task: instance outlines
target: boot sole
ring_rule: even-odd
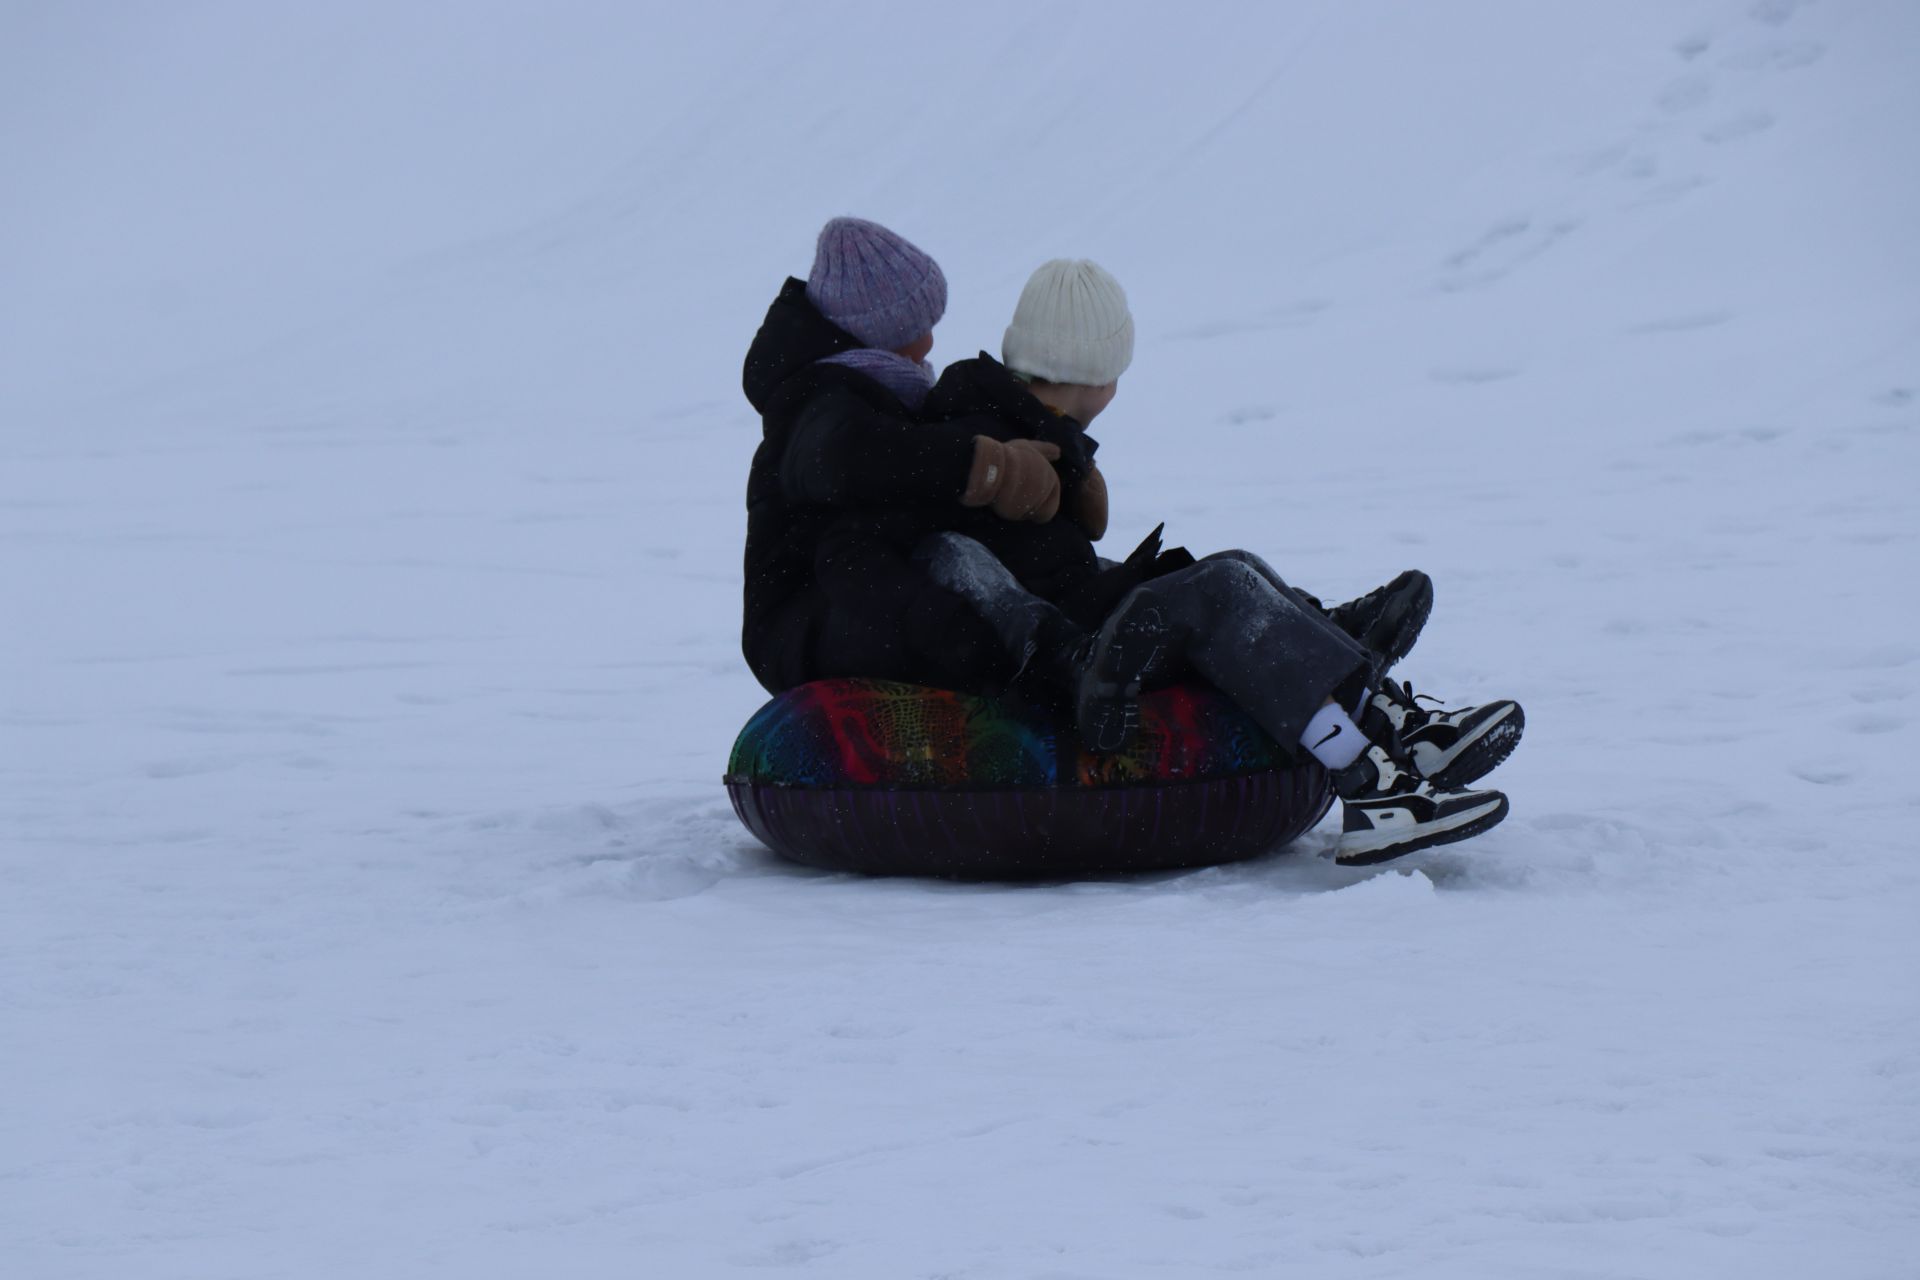
[[[1431,616],[1435,596],[1431,579],[1422,573],[1410,583],[1394,592],[1395,602],[1408,596],[1416,601],[1410,612],[1403,617],[1391,635],[1384,637],[1365,635],[1355,637],[1380,659],[1380,669],[1382,673],[1394,666],[1410,652]],[[1390,611],[1392,604],[1382,612]]]
[[[1400,839],[1390,839],[1379,845],[1337,851],[1334,860],[1339,866],[1371,865],[1395,859],[1426,849],[1460,841],[1485,832],[1500,823],[1508,815],[1509,805],[1506,796],[1502,795],[1488,803],[1424,826],[1421,830]]]
[[[1411,588],[1420,599],[1417,608],[1404,619],[1392,637],[1375,651],[1382,659],[1382,672],[1395,665],[1409,653],[1429,620],[1434,602],[1434,596],[1430,579],[1423,579]]]
[[[1520,743],[1525,727],[1524,709],[1516,703],[1512,712],[1478,739],[1470,749],[1434,775],[1423,775],[1439,791],[1457,791],[1471,789],[1471,784],[1486,776],[1509,758]]]
[[[1083,743],[1097,752],[1110,753],[1124,749],[1138,728],[1138,700],[1142,675],[1160,659],[1167,645],[1168,629],[1158,609],[1144,608],[1117,628],[1106,647],[1096,655],[1097,670],[1084,689],[1077,707],[1077,721]]]

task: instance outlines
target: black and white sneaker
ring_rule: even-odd
[[[1126,603],[1110,617],[1085,654],[1076,685],[1075,716],[1082,743],[1093,751],[1107,753],[1123,750],[1138,727],[1138,700],[1144,675],[1162,659],[1171,642],[1171,631],[1160,608],[1142,601]]]
[[[1381,671],[1390,668],[1412,649],[1431,613],[1434,601],[1434,588],[1429,576],[1418,570],[1408,570],[1384,585],[1353,600],[1329,608],[1326,613],[1333,623],[1381,658]]]
[[[1374,741],[1393,741],[1416,771],[1441,790],[1456,790],[1472,784],[1503,762],[1516,748],[1524,731],[1524,712],[1518,703],[1507,699],[1454,711],[1420,705],[1438,701],[1426,695],[1415,695],[1407,684],[1386,679],[1364,708],[1360,723]]]
[[[1387,861],[1427,848],[1463,840],[1496,826],[1508,813],[1508,799],[1498,791],[1452,791],[1438,788],[1378,744],[1371,746],[1349,766],[1332,774],[1335,790],[1344,803],[1343,832],[1335,851],[1335,862],[1344,865],[1365,865]]]

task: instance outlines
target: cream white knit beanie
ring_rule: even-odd
[[[1102,387],[1117,380],[1132,362],[1134,327],[1124,290],[1112,275],[1092,261],[1055,259],[1040,266],[1028,280],[1003,339],[1002,362],[1014,372],[1052,382]]]

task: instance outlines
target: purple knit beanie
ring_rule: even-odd
[[[871,221],[841,216],[828,221],[819,234],[814,262],[808,279],[807,296],[822,315],[870,347],[897,351],[931,331],[943,315],[948,294],[944,275],[931,257],[899,235]]]

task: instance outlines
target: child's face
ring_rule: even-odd
[[[917,362],[925,360],[933,348],[934,340],[931,331],[901,349],[897,353]]]
[[[1085,396],[1083,424],[1090,424],[1095,417],[1111,404],[1117,394],[1118,380],[1103,386],[1088,388]]]

